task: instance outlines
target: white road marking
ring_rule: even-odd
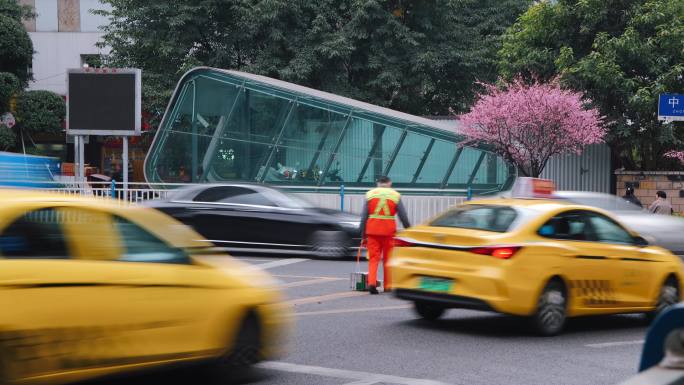
[[[270,262],[253,265],[254,266],[260,269],[268,269],[277,267],[284,266],[301,262],[309,261],[311,259],[299,258],[292,258],[288,259],[285,259],[273,261]]]
[[[367,295],[369,294],[365,292],[349,291],[344,291],[346,292],[341,292],[324,295],[294,299],[286,302],[290,305],[299,305],[313,303],[322,302],[342,298],[353,297]]]
[[[317,278],[308,280],[292,282],[284,284],[279,285],[279,288],[287,288],[298,287],[316,284],[322,283],[333,282],[343,280],[347,280],[342,278]]]
[[[602,343],[590,344],[586,344],[585,347],[596,348],[602,348],[620,346],[636,345],[640,345],[644,343],[644,340],[635,340],[631,341],[622,341],[610,342]]]
[[[349,278],[343,278],[331,276],[310,276],[298,275],[278,274],[273,274],[272,276],[280,278],[297,278],[318,279],[328,279],[341,280],[345,280]]]
[[[407,385],[446,385],[446,383],[432,380],[411,378],[358,371],[347,370],[297,364],[273,361],[268,361],[256,365],[264,369],[294,373],[305,374],[342,379],[355,380],[351,383],[356,385],[363,384],[368,385],[378,383],[385,383]]]
[[[232,257],[234,258],[241,261],[252,262],[269,262],[274,260],[271,258],[267,259],[263,259],[247,257]]]
[[[295,316],[307,316],[318,315],[341,314],[348,313],[380,311],[391,310],[409,309],[413,306],[409,305],[398,305],[396,306],[377,307],[371,308],[360,308],[346,309],[326,310],[294,313]]]

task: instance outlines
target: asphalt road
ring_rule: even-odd
[[[355,384],[422,384],[426,385],[449,384],[616,384],[635,374],[646,328],[643,318],[633,315],[583,318],[569,321],[566,332],[560,336],[547,338],[535,336],[524,319],[470,310],[450,310],[442,320],[432,323],[421,320],[414,314],[409,304],[385,294],[374,296],[349,290],[349,274],[354,268],[353,261],[327,261],[296,258],[238,257],[248,262],[259,265],[275,276],[294,307],[296,314],[296,327],[287,355],[280,360],[262,363],[252,372],[218,381],[223,384]],[[180,371],[109,381],[105,385],[190,384],[218,383],[197,377],[197,372]]]

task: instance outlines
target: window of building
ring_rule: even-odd
[[[58,2],[54,0],[35,0],[35,7],[36,17],[35,19],[37,32],[58,32]]]
[[[86,66],[92,68],[96,68],[109,67],[110,59],[108,55],[94,54],[80,54],[81,62],[81,67]]]

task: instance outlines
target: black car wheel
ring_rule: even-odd
[[[251,366],[260,361],[261,357],[261,326],[259,322],[259,318],[253,313],[249,313],[242,322],[231,348],[229,348],[219,362],[219,366],[225,369],[232,370],[244,368]]]
[[[676,279],[671,277],[665,281],[660,290],[658,296],[656,300],[656,305],[654,311],[647,313],[647,317],[650,322],[669,307],[676,304],[680,302],[679,289]]]
[[[560,333],[564,327],[567,316],[567,299],[564,285],[560,281],[554,280],[547,284],[538,300],[537,309],[532,318],[533,323],[536,330],[539,334],[546,336],[551,336]]]
[[[347,256],[349,241],[347,235],[342,231],[332,230],[328,231],[321,230],[314,232],[311,238],[311,251],[316,257],[331,258],[341,258]]]
[[[427,303],[423,302],[414,302],[414,309],[419,316],[425,320],[434,321],[440,318],[444,314],[445,310],[444,308]]]

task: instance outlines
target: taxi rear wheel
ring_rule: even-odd
[[[445,310],[444,308],[433,305],[428,303],[422,302],[414,302],[414,308],[417,314],[425,320],[434,321],[440,318],[444,314]]]
[[[551,336],[560,333],[564,327],[567,316],[567,300],[565,288],[562,282],[554,280],[547,284],[538,300],[537,309],[532,318],[536,331],[540,334],[546,336]]]

